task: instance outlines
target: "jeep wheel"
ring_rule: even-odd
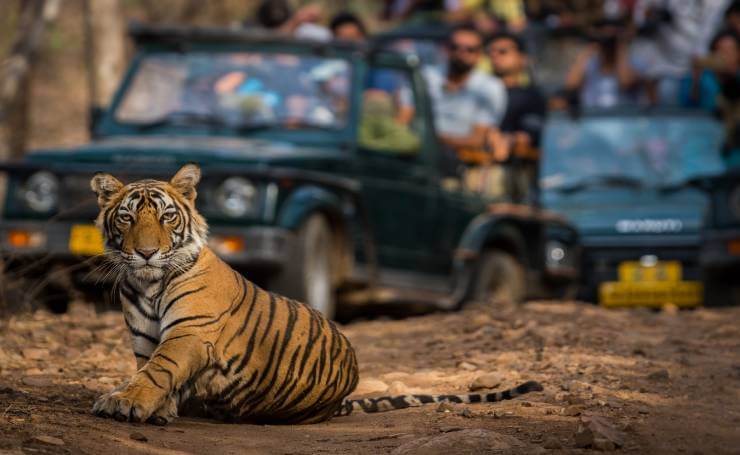
[[[306,303],[330,319],[334,317],[336,304],[334,290],[332,284],[332,236],[330,227],[325,217],[318,214],[314,214],[306,220],[297,233],[296,242],[293,254],[287,261],[284,268],[273,282],[272,288],[275,292]]]
[[[500,250],[490,250],[483,253],[479,261],[474,286],[473,299],[482,302],[489,303],[504,302],[523,303],[526,293],[526,285],[524,268],[522,264],[510,254]]]

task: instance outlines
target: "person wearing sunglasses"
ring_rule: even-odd
[[[424,71],[433,103],[436,129],[441,141],[456,152],[459,159],[470,162],[467,158],[471,153],[483,151],[486,147],[488,133],[500,123],[506,108],[506,91],[500,80],[475,69],[483,54],[483,38],[476,29],[462,24],[453,30],[447,43],[448,61],[447,70],[445,76],[430,68]]]

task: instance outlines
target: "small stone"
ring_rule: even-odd
[[[589,429],[580,425],[574,437],[575,443],[575,447],[580,448],[584,448],[589,447],[593,444],[594,438],[593,432]]]
[[[521,407],[532,407],[532,403],[527,401],[522,401],[520,404]]]
[[[666,381],[670,379],[670,377],[669,373],[666,369],[662,369],[653,372],[648,375],[647,379],[654,381]]]
[[[53,382],[49,376],[43,375],[32,375],[28,376],[24,376],[20,381],[25,385],[35,387],[45,387],[53,385]]]
[[[143,442],[147,442],[148,438],[143,434],[139,432],[134,432],[129,435],[130,439]]]
[[[462,427],[452,426],[443,426],[438,429],[442,433],[448,433],[452,432],[461,431],[464,429]]]
[[[485,389],[493,389],[499,386],[503,382],[501,375],[494,373],[489,373],[477,377],[470,386],[469,389],[471,391],[475,391]]]
[[[361,379],[354,392],[359,395],[373,393],[382,393],[388,390],[388,384],[380,380],[372,378],[365,379]]]
[[[561,411],[560,415],[573,417],[578,416],[583,412],[583,408],[580,406],[567,406],[561,410]]]
[[[403,395],[409,393],[408,386],[404,383],[400,381],[393,381],[390,385],[385,393],[392,395]]]
[[[620,429],[625,432],[632,433],[636,431],[635,425],[631,422],[627,422],[622,425],[621,425]]]
[[[584,404],[584,399],[579,396],[572,393],[566,393],[560,392],[555,395],[555,399],[558,401],[567,403],[573,405],[579,405]]]
[[[567,394],[564,398],[566,402],[572,405],[583,405],[585,402],[584,398],[581,397],[574,394]],[[590,394],[586,394],[586,398],[590,396]]]
[[[472,418],[473,416],[473,415],[472,411],[468,408],[467,407],[463,409],[462,410],[459,414],[461,416],[467,418]]]
[[[32,438],[33,441],[48,445],[61,446],[65,445],[65,443],[62,439],[55,437],[47,435],[37,435]]]
[[[562,444],[560,442],[557,438],[551,436],[547,438],[544,442],[543,447],[546,449],[554,450],[555,449],[560,449],[562,448]]]
[[[581,417],[579,426],[575,436],[576,447],[582,448],[585,447],[592,447],[598,450],[607,451],[616,450],[616,448],[624,445],[624,434],[619,430],[604,417],[593,415],[586,415]]]
[[[476,313],[469,321],[471,326],[478,327],[483,326],[490,323],[491,322],[491,318],[488,314],[482,313]]]
[[[638,413],[643,414],[648,414],[651,412],[647,409],[648,408],[642,407],[638,409]]]
[[[666,304],[661,307],[662,313],[665,314],[673,316],[679,313],[679,308],[674,304],[669,304],[671,303],[667,304]]]
[[[450,403],[446,402],[440,402],[436,410],[438,412],[451,412],[455,409],[454,408]]]
[[[89,343],[93,341],[93,334],[88,330],[75,328],[73,329],[69,329],[65,334],[66,341],[70,344],[75,345],[84,345]]]
[[[478,367],[474,364],[469,362],[464,361],[457,364],[457,367],[464,370],[469,371],[473,371],[477,370]]]
[[[33,348],[29,348],[21,350],[23,357],[29,360],[43,360],[49,358],[49,352],[47,349]]]
[[[611,441],[607,439],[601,438],[595,438],[592,444],[592,447],[597,450],[604,451],[612,451],[616,450],[616,445]]]

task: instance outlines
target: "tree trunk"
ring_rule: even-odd
[[[126,63],[125,34],[125,27],[122,16],[119,0],[85,0],[86,66],[87,66],[90,103],[94,106],[104,107],[108,105],[118,85]]]
[[[28,120],[31,85],[30,76],[33,64],[40,45],[44,30],[47,24],[57,16],[60,0],[19,0],[20,13],[17,30],[9,55],[0,64],[0,130],[0,159],[8,159],[20,157],[25,152],[25,148],[28,130]]]

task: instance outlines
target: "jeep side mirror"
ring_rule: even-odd
[[[91,138],[97,137],[96,130],[105,113],[105,109],[103,107],[96,105],[91,105],[89,110],[88,127]]]

